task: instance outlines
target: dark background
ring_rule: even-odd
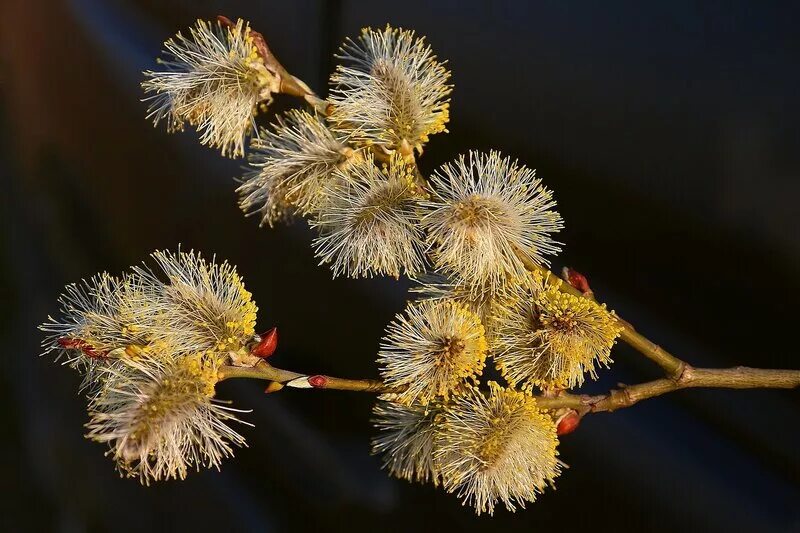
[[[3,530],[103,531],[166,530],[496,530],[800,531],[800,439],[797,391],[684,391],[624,411],[587,417],[578,432],[563,439],[560,457],[571,466],[551,490],[525,511],[478,518],[440,490],[389,479],[369,452],[371,398],[360,394],[289,391],[266,397],[257,382],[224,383],[219,394],[255,411],[245,417],[257,427],[243,429],[250,445],[222,467],[148,488],[118,477],[102,446],[83,440],[84,400],[77,394],[78,376],[39,354],[37,325],[57,309],[55,300],[63,285],[102,270],[118,273],[157,248],[193,247],[237,263],[260,307],[260,329],[278,325],[282,336],[276,364],[302,371],[374,378],[376,348],[386,322],[404,306],[406,281],[330,279],[329,269],[316,266],[303,224],[262,231],[236,208],[233,180],[241,165],[199,145],[193,133],[169,135],[145,121],[139,83],[169,35],[216,14],[248,18],[288,69],[324,94],[336,46],[364,25],[403,25],[424,34],[453,70],[451,134],[434,136],[421,163],[426,173],[468,148],[499,148],[533,166],[555,192],[568,229],[560,236],[567,245],[555,266],[570,265],[590,275],[594,291],[644,333],[696,365],[799,367],[797,335],[800,249],[797,208],[800,179],[797,8],[761,2],[422,2],[216,1],[4,0],[0,25],[0,185],[3,232],[0,242],[0,330],[3,360],[0,405]],[[624,346],[616,348],[614,368],[585,389],[593,392],[658,376],[657,368]],[[294,103],[280,97],[276,109]]]

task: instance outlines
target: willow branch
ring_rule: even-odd
[[[694,388],[721,388],[736,389],[773,388],[790,389],[800,386],[800,370],[759,369],[740,366],[720,369],[694,368],[684,363],[683,372],[676,378],[664,378],[616,389],[600,395],[580,395],[562,392],[554,396],[536,395],[537,404],[542,408],[552,410],[563,408],[574,409],[582,415],[595,412],[609,412],[632,406],[640,401],[683,389]],[[274,367],[262,360],[255,367],[224,366],[219,372],[220,380],[235,378],[251,378],[265,380],[285,386],[296,388],[312,388],[369,392],[378,394],[403,392],[406,387],[390,387],[378,380],[337,378],[329,376],[302,374]]]
[[[621,328],[620,339],[645,356],[660,366],[671,379],[679,379],[687,365],[684,361],[665,350],[636,331],[632,325],[615,314]],[[529,271],[541,273],[547,283],[558,283],[561,291],[581,297],[593,299],[590,295],[586,295],[567,282],[553,281],[560,279],[544,267],[535,263],[523,254],[517,253],[518,257]]]

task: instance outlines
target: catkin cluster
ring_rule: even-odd
[[[61,313],[39,327],[48,334],[43,343],[44,350],[81,372],[89,403],[88,438],[109,445],[111,455],[124,475],[138,478],[146,484],[153,480],[185,477],[189,468],[219,467],[221,460],[232,455],[232,445],[244,445],[244,439],[228,424],[237,420],[237,411],[214,399],[219,367],[249,356],[248,346],[260,339],[254,332],[257,308],[236,269],[226,262],[207,261],[197,252],[159,252],[152,254],[157,270],[141,265],[118,277],[103,273],[77,284],[69,285],[60,299]]]
[[[319,98],[278,64],[261,37],[244,22],[198,22],[186,38],[180,34],[167,41],[162,71],[148,71],[143,85],[153,121],[165,121],[170,131],[195,126],[202,142],[229,156],[243,156],[248,143],[247,170],[238,179],[239,206],[266,226],[305,217],[317,234],[311,245],[321,264],[329,265],[334,277],[409,276],[417,281],[416,297],[389,325],[376,358],[385,384],[403,392],[383,396],[375,408],[375,425],[380,431],[372,446],[392,474],[411,481],[430,482],[458,495],[478,512],[491,514],[499,501],[511,510],[532,500],[559,475],[555,414],[539,408],[532,392],[574,388],[611,361],[609,353],[621,329],[613,314],[592,300],[562,293],[559,280],[529,270],[530,265],[543,266],[561,249],[554,236],[563,226],[553,195],[532,169],[497,151],[470,151],[424,177],[416,164],[431,136],[445,131],[449,121],[450,73],[424,39],[405,29],[367,29],[341,46],[327,101]],[[206,263],[193,254],[155,254],[167,282],[140,268],[120,279],[102,275],[81,286],[69,287],[63,300],[65,320],[43,325],[52,335],[46,345],[83,370],[90,390],[90,438],[108,443],[121,468],[146,480],[184,476],[187,466],[216,466],[242,438],[226,425],[233,413],[213,401],[216,370],[222,364],[249,365],[247,345],[254,340],[255,307],[233,268]],[[278,92],[299,93],[311,107],[287,111],[266,127],[256,127],[255,117]],[[491,361],[498,376],[481,387],[481,377]]]

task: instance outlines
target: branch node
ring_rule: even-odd
[[[624,386],[624,388],[611,390],[609,395],[610,403],[608,411],[613,411],[619,408],[629,407],[635,404],[637,400],[633,398],[628,388]]]
[[[687,363],[682,361],[675,373],[671,378],[675,381],[676,384],[680,386],[684,386],[691,382],[694,378],[694,369],[691,365]]]

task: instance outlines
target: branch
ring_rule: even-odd
[[[626,321],[617,317],[622,329],[621,338],[632,347],[659,365],[665,372],[667,377],[618,389],[599,395],[582,395],[569,393],[565,391],[536,396],[537,403],[541,408],[552,410],[564,408],[573,409],[581,416],[594,412],[609,412],[632,406],[643,400],[678,390],[690,388],[728,388],[732,389],[775,388],[789,389],[800,387],[800,370],[760,369],[740,366],[720,369],[695,368],[663,349],[640,334]],[[350,379],[319,375],[303,374],[274,367],[262,359],[253,366],[223,366],[219,372],[219,381],[234,378],[250,378],[266,380],[271,382],[266,392],[274,392],[286,386],[294,388],[312,388],[357,391],[381,394],[402,392],[408,387],[390,387],[379,380],[363,379]],[[550,280],[557,277],[546,268],[527,260],[523,255],[518,255],[528,270],[541,273],[548,283],[558,283],[561,291],[577,296],[594,299],[590,292],[585,294],[568,283]]]
[[[720,369],[694,368],[684,363],[684,371],[676,378],[663,378],[610,391],[606,394],[591,396],[561,392],[554,396],[535,396],[540,408],[552,410],[563,408],[575,409],[582,416],[591,412],[609,412],[632,406],[643,400],[686,388],[728,388],[732,389],[775,388],[791,389],[800,386],[800,370],[759,369],[740,366]],[[312,388],[357,391],[382,394],[403,392],[406,387],[388,387],[379,380],[361,379],[348,379],[319,375],[306,375],[273,367],[265,361],[261,361],[253,367],[224,366],[219,370],[220,381],[232,378],[248,378],[261,379],[295,388]]]

